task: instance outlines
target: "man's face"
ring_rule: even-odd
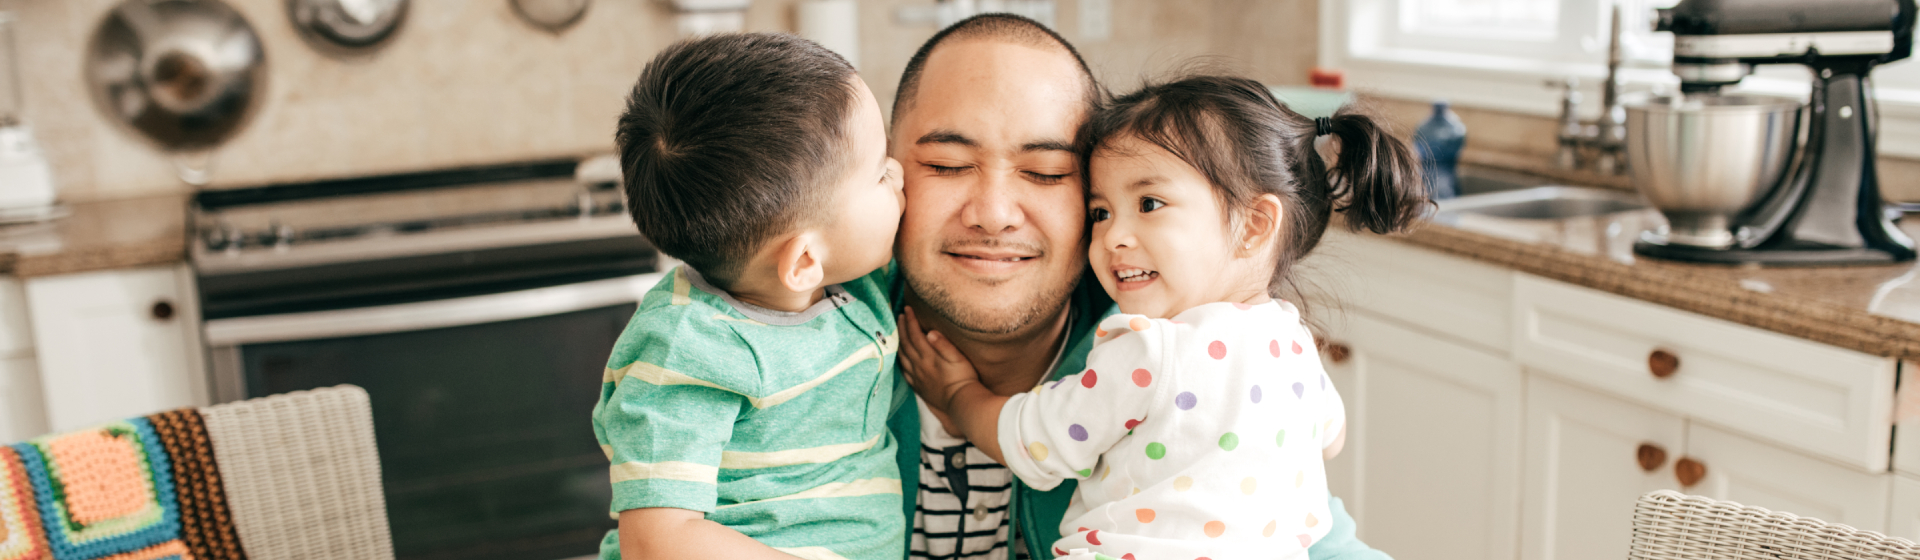
[[[1078,165],[1071,150],[1074,133],[1085,117],[1085,86],[1080,68],[1066,52],[990,40],[967,40],[939,46],[927,59],[915,96],[895,118],[892,153],[903,167],[907,202],[895,252],[910,288],[937,313],[959,328],[983,334],[1009,334],[1059,311],[1085,265],[1085,210]]]

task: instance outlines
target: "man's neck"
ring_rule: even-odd
[[[966,356],[980,376],[982,383],[996,395],[1009,396],[1029,390],[1046,378],[1067,332],[1067,323],[1070,305],[1062,305],[1055,315],[1037,320],[1011,333],[998,334],[980,333],[958,328],[942,315],[932,311],[910,288],[905,295],[906,303],[913,307],[922,326],[942,333]]]

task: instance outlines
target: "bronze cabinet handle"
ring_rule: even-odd
[[[151,307],[150,314],[153,319],[160,321],[165,321],[170,320],[176,312],[173,305],[170,301],[162,299],[155,302]]]
[[[1648,355],[1648,365],[1650,373],[1657,378],[1666,379],[1675,374],[1680,366],[1680,361],[1678,356],[1664,349],[1656,349]]]
[[[1329,342],[1326,348],[1326,355],[1331,362],[1335,364],[1344,364],[1351,358],[1351,348],[1344,344],[1336,342]]]
[[[1688,457],[1682,457],[1675,462],[1674,469],[1675,477],[1683,488],[1692,487],[1703,479],[1707,473],[1706,465]]]
[[[1645,472],[1653,472],[1665,465],[1667,454],[1663,447],[1650,443],[1642,443],[1637,450],[1637,462]]]

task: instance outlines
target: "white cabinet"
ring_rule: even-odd
[[[1868,473],[1801,453],[1794,452],[1697,422],[1691,422],[1688,428],[1687,455],[1705,466],[1706,477],[1686,492],[1848,525],[1856,528],[1877,531],[1886,531],[1892,476]]]
[[[1360,313],[1351,313],[1329,340],[1348,349],[1346,359],[1337,364],[1329,357],[1329,372],[1342,392],[1349,415],[1348,445],[1329,470],[1333,492],[1347,501],[1363,539],[1371,546],[1402,558],[1482,560],[1514,558],[1519,496],[1521,373],[1515,364],[1470,346],[1451,342]]]
[[[1893,536],[1920,541],[1920,478],[1902,473],[1892,477],[1891,507],[1886,534]]]
[[[27,317],[27,302],[22,284],[16,278],[0,277],[0,445],[36,436],[47,431],[47,422],[41,386],[34,358],[33,342]]]
[[[1628,549],[1631,539],[1631,518],[1637,498],[1648,491],[1679,487],[1672,474],[1672,465],[1685,448],[1685,420],[1544,376],[1530,376],[1527,381],[1526,412],[1525,475],[1521,557],[1528,560],[1618,560]]]
[[[184,265],[31,278],[24,282],[50,431],[72,430],[107,421],[208,403],[192,276]]]

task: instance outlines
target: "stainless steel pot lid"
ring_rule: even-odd
[[[230,138],[243,124],[265,91],[264,55],[254,30],[238,13],[220,0],[125,0],[108,13],[92,37],[85,65],[85,76],[95,104],[106,116],[170,151],[191,151],[208,149]]]

